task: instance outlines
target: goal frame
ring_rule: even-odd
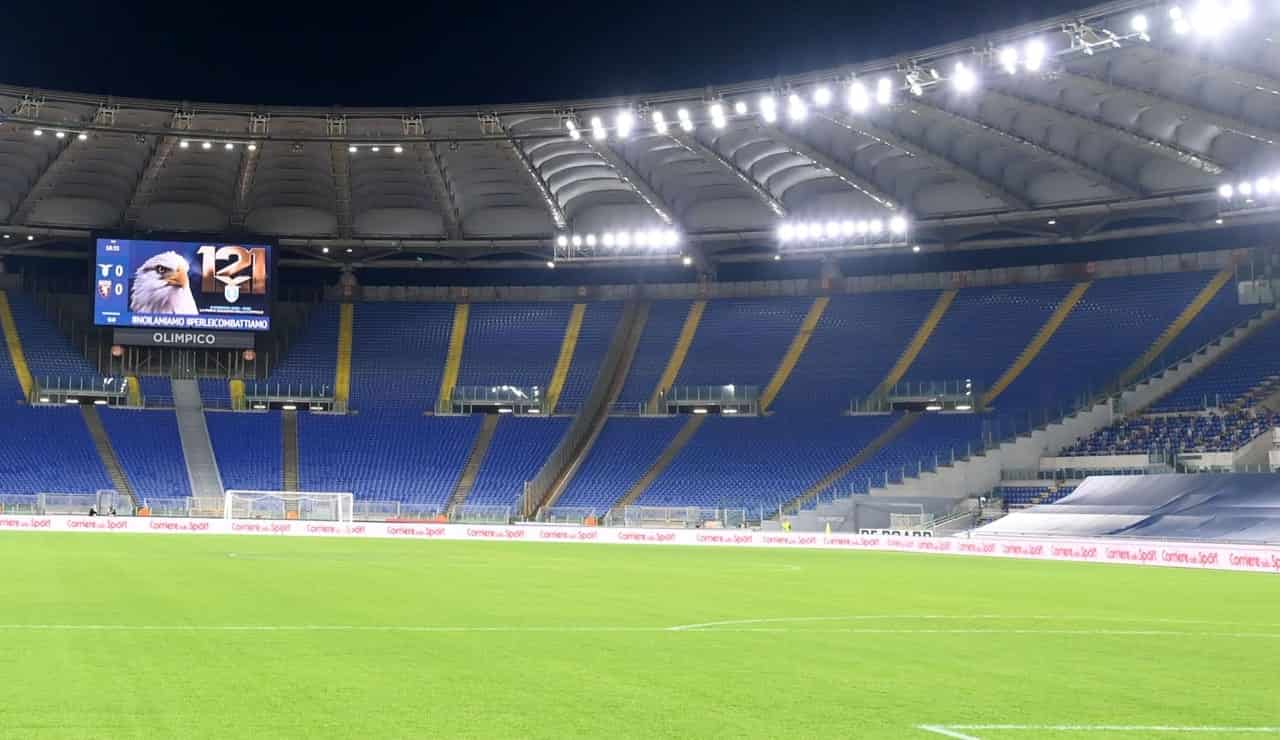
[[[299,513],[298,519],[313,521],[332,521],[344,524],[351,524],[354,520],[354,495],[350,492],[296,491],[229,489],[224,492],[223,517],[227,521],[254,517],[236,516],[235,503],[239,500],[249,501],[274,500],[280,501],[284,507],[285,515],[279,519],[272,517],[263,517],[279,521],[290,519],[287,515],[288,505],[291,500],[295,505],[294,510]],[[313,519],[301,515],[301,504],[305,501],[326,501],[335,502],[334,508],[335,518]]]

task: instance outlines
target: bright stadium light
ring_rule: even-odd
[[[1219,187],[1218,192],[1220,196],[1225,199],[1231,199],[1234,195],[1234,187],[1230,184],[1224,184]]]
[[[1247,21],[1252,13],[1251,3],[1247,0],[1232,0],[1229,11],[1231,21],[1239,23]]]
[[[402,154],[404,150],[402,145],[397,145],[393,148],[393,152],[397,154]]]
[[[602,246],[606,248],[612,248],[615,243],[615,237],[613,232],[605,232],[601,237]]]
[[[619,138],[625,139],[629,137],[632,131],[634,124],[634,115],[629,111],[621,111],[615,117],[615,128]]]
[[[252,142],[251,142],[247,145],[247,149],[250,151],[256,151],[257,149],[257,144]]]
[[[870,98],[866,86],[860,81],[855,80],[850,86],[848,104],[850,109],[855,113],[864,113],[870,108]]]
[[[1019,56],[1017,49],[1011,46],[1006,46],[1000,50],[998,58],[1001,66],[1004,70],[1010,74],[1016,74],[1018,70]]]
[[[1149,21],[1146,15],[1141,13],[1138,13],[1133,16],[1130,21],[1130,26],[1131,30],[1139,34],[1146,34],[1149,29]]]
[[[63,139],[67,136],[65,131],[60,131],[60,130],[55,132],[55,138],[59,139]]]
[[[86,141],[88,138],[88,134],[84,132],[80,132],[77,136],[77,140],[82,141]]]
[[[588,234],[585,238],[585,242],[586,246],[591,247],[595,247],[597,239],[594,234]]]
[[[571,237],[571,242],[574,247],[580,247],[583,241],[581,235],[575,234]]]
[[[918,253],[922,250],[921,249],[920,245],[913,245],[912,250],[913,253]]]
[[[604,140],[607,136],[607,132],[604,126],[602,119],[598,116],[593,116],[590,121],[593,139],[600,141]]]
[[[864,220],[859,220],[855,225],[855,231],[857,235],[862,236],[866,235],[868,233],[869,227],[868,221]]]
[[[357,153],[357,147],[351,144],[348,148],[348,153],[353,154]]]
[[[737,115],[746,115],[749,109],[746,100],[737,100],[734,105],[734,110]]]
[[[893,101],[894,89],[893,81],[888,77],[882,77],[877,81],[876,102],[882,106],[887,106],[891,105]]]
[[[1269,196],[1272,191],[1272,183],[1270,179],[1264,177],[1257,180],[1254,186],[1256,192],[1261,196]]]
[[[562,234],[557,237],[557,245],[561,247],[566,247],[569,242],[568,237]]]
[[[878,236],[883,231],[884,225],[880,219],[874,219],[870,221],[869,228],[871,236]]]
[[[649,236],[649,232],[642,230],[638,230],[632,235],[632,240],[637,247],[646,247],[650,246]]]
[[[229,151],[234,149],[234,144],[230,142],[228,142],[224,144],[224,149]]]
[[[33,130],[33,135],[37,137],[43,136],[44,131],[39,128],[37,128]]]
[[[759,104],[760,106],[760,112],[762,117],[766,123],[773,123],[777,121],[777,102],[773,96],[766,95],[761,97]]]
[[[1033,39],[1026,44],[1025,51],[1025,66],[1030,71],[1037,71],[1042,67],[1046,54],[1046,48],[1044,42],[1039,39]]]
[[[677,112],[677,117],[682,130],[686,132],[691,132],[695,128],[688,110],[684,108],[680,108]]]
[[[681,261],[683,266],[687,267],[692,266],[693,262],[692,257],[688,256],[683,256]]]
[[[575,122],[571,119],[565,119],[565,126],[571,140],[578,140],[581,138],[581,134]]]
[[[655,110],[652,114],[652,121],[656,132],[660,134],[666,134],[668,130],[668,125],[663,112],[659,110]]]
[[[210,150],[212,147],[212,141],[203,141],[200,147],[204,150]]]
[[[824,231],[825,238],[834,239],[840,235],[840,227],[838,222],[830,221],[825,224]]]
[[[709,105],[708,110],[713,126],[717,129],[724,129],[727,124],[726,116],[724,106],[719,102],[715,102]]]
[[[813,93],[813,102],[820,108],[825,107],[831,103],[832,95],[829,87],[823,85],[816,88]]]
[[[844,220],[840,226],[841,235],[845,237],[850,237],[854,235],[855,231],[855,223],[851,220]]]
[[[1236,190],[1241,196],[1248,197],[1253,194],[1253,188],[1252,183],[1246,181],[1239,184],[1236,188]]]
[[[807,240],[809,236],[809,231],[808,224],[802,222],[794,225],[794,235],[797,240]]]
[[[556,268],[556,262],[548,260],[546,263],[547,268],[552,269]],[[499,413],[510,413],[511,409],[499,409]]]
[[[617,233],[617,246],[620,248],[628,248],[631,244],[631,234],[624,230]]]
[[[179,147],[183,149],[189,148],[190,142],[184,139],[179,142]]]
[[[907,222],[905,218],[901,216],[892,216],[889,221],[889,228],[890,232],[896,235],[901,235],[906,233],[907,229]]]
[[[804,120],[807,116],[807,107],[801,97],[797,94],[792,93],[789,97],[788,102],[788,117],[794,122],[799,122]]]
[[[952,83],[955,89],[961,93],[968,93],[973,91],[977,85],[977,79],[975,73],[967,66],[962,62],[957,62],[955,66],[952,78]]]

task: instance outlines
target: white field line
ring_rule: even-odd
[[[1055,621],[1069,624],[1075,622],[1100,622],[1138,624],[1167,624],[1260,627],[1280,627],[1280,624],[1263,624],[1170,618],[1059,615],[847,615],[843,616],[821,616],[787,617],[723,620],[679,625],[667,628],[672,631],[684,631],[705,630],[714,628],[783,623],[799,623],[879,620],[932,620],[1013,621]]]
[[[581,626],[537,626],[515,625],[478,626],[458,625],[139,625],[117,624],[0,624],[0,632],[68,631],[73,632],[215,632],[240,633],[291,632],[412,633],[671,633],[671,627]],[[753,633],[776,634],[909,635],[1012,635],[1051,636],[1190,637],[1280,639],[1280,633],[1206,632],[1163,630],[1111,630],[1033,629],[949,628],[847,628],[799,630],[782,627],[730,627],[714,630],[680,630],[693,633],[749,634]]]
[[[1224,734],[1280,734],[1280,727],[1202,726],[1136,725],[1044,725],[1022,724],[932,724],[916,726],[920,730],[961,740],[981,740],[976,736],[965,733],[986,731],[1005,732],[1099,732],[1122,733],[1201,733]]]

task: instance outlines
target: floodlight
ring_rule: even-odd
[[[893,81],[888,77],[881,77],[877,83],[876,102],[883,106],[888,106],[893,102],[894,86]]]
[[[856,113],[864,113],[870,107],[870,99],[865,85],[860,81],[854,81],[850,87],[848,104],[851,110]]]
[[[1033,71],[1038,71],[1043,64],[1046,54],[1046,48],[1044,42],[1039,39],[1033,39],[1026,44],[1026,52],[1025,65],[1028,70]]]
[[[815,89],[813,93],[813,99],[815,104],[819,107],[825,107],[830,104],[832,95],[829,87],[823,85]]]
[[[766,95],[761,98],[759,104],[762,118],[768,123],[774,123],[777,119],[777,102],[772,96]]]
[[[952,78],[952,83],[955,89],[961,93],[967,93],[973,91],[977,85],[977,79],[973,71],[962,62],[957,62],[955,66]]]

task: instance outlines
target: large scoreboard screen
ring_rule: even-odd
[[[269,245],[259,245],[99,238],[96,242],[96,257],[94,267],[94,313],[96,325],[119,327],[259,331],[269,330],[273,275],[272,250]]]

